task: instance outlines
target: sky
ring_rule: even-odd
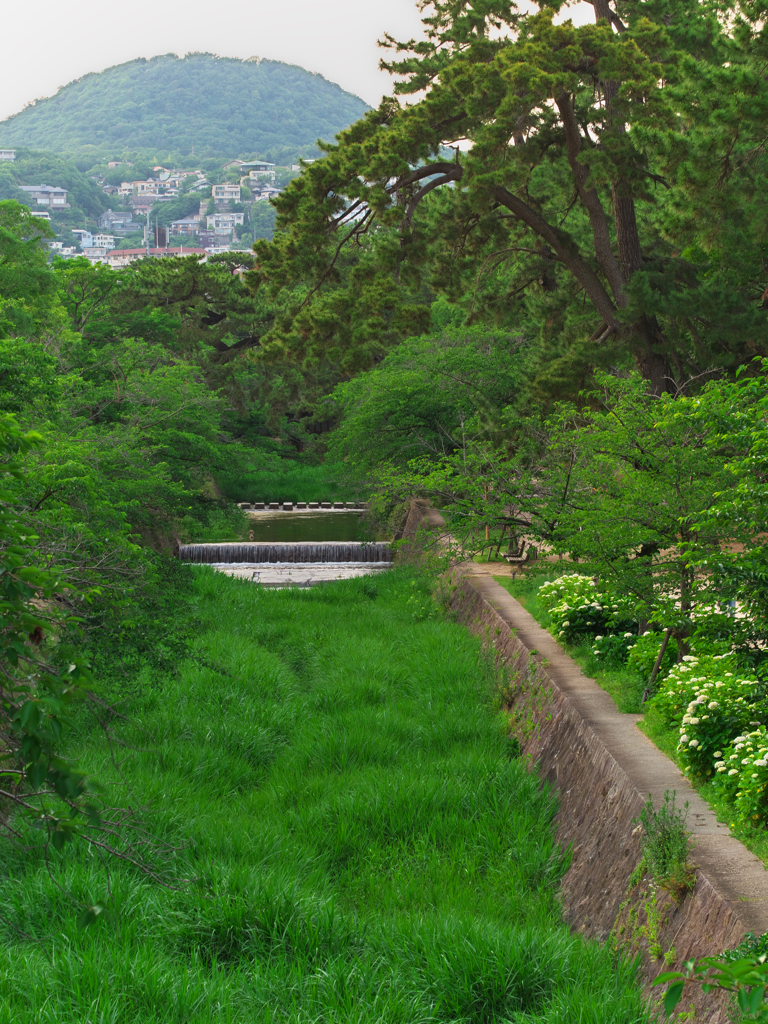
[[[129,5],[98,0],[36,0],[32,21],[24,3],[7,3],[3,11],[3,56],[0,65],[0,120],[20,111],[28,102],[56,93],[57,89],[80,76],[140,57],[201,51],[245,59],[254,56],[296,64],[322,75],[373,105],[391,91],[392,79],[377,68],[383,53],[376,44],[386,31],[401,41],[420,35],[421,24],[414,0],[227,0],[219,6],[204,0],[133,0]],[[574,16],[574,22],[595,17],[591,7],[585,17]],[[13,40],[25,41],[21,46],[10,45]]]
[[[81,76],[140,57],[202,50],[240,59],[255,56],[296,64],[323,75],[373,105],[391,90],[391,78],[376,69],[383,53],[375,43],[386,32],[404,40],[420,34],[421,24],[414,0],[226,0],[220,5],[201,0],[134,0],[128,5],[97,0],[36,0],[33,21],[24,3],[3,4],[3,56],[0,65],[0,120],[19,111],[30,101],[54,94],[58,88]],[[14,39],[27,41],[16,47],[7,44]]]

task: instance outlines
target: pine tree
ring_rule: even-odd
[[[596,364],[633,363],[654,392],[675,391],[688,377],[740,362],[766,346],[760,212],[755,203],[764,175],[762,127],[768,92],[759,62],[763,41],[756,12],[695,0],[594,0],[595,24],[555,23],[553,6],[528,16],[507,0],[422,0],[426,40],[406,43],[385,39],[395,58],[382,66],[401,77],[396,92],[417,98],[407,106],[389,97],[348,130],[277,199],[278,232],[273,242],[259,241],[251,287],[266,286],[273,297],[294,288],[272,337],[303,354],[340,343],[370,345],[376,333],[412,334],[422,312],[415,298],[427,285],[465,303],[471,318],[507,316],[524,302],[526,315],[543,335],[559,330],[571,358]],[[457,148],[446,160],[446,144]]]

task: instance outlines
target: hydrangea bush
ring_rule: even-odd
[[[737,656],[730,652],[727,639],[699,629],[692,638],[693,652],[676,664],[677,645],[670,641],[659,674],[659,689],[646,706],[659,715],[667,727],[679,729],[678,760],[686,776],[710,779],[734,809],[734,815],[741,822],[756,825],[768,823],[768,697],[766,684],[739,669]],[[659,654],[664,633],[650,630],[638,637],[630,600],[602,591],[591,577],[573,573],[541,586],[540,599],[552,618],[557,638],[570,643],[591,636],[594,656],[607,665],[627,664],[647,680]]]
[[[623,666],[627,661],[628,654],[632,649],[638,638],[635,632],[628,631],[621,634],[609,634],[605,636],[596,636],[594,641],[593,654],[603,666]]]
[[[686,655],[681,662],[673,667],[663,681],[658,692],[648,702],[648,707],[654,709],[661,717],[667,727],[680,726],[690,704],[693,700],[698,698],[700,690],[705,683],[712,683],[719,691],[726,679],[733,679],[736,667],[734,658],[728,656],[706,656]]]
[[[582,637],[593,637],[607,633],[631,631],[634,624],[629,603],[607,593],[601,593],[592,577],[576,574],[568,574],[548,583],[543,584],[539,591],[539,598],[553,620],[555,634],[559,639],[571,643]]]
[[[657,659],[665,633],[646,630],[641,636],[637,637],[634,643],[628,651],[627,663],[628,667],[636,672],[647,681],[649,679]],[[671,640],[667,645],[658,676],[659,681],[665,677],[675,664],[677,657],[677,644]]]
[[[768,818],[768,732],[764,724],[756,729],[738,736],[722,751],[718,751],[719,758],[714,765],[715,772],[714,785],[733,804],[737,816],[741,821],[754,825],[765,823]]]
[[[679,727],[678,760],[687,776],[709,778],[725,798],[733,805],[735,816],[741,821],[756,825],[768,821],[768,733],[764,724],[768,716],[768,703],[763,682],[739,673],[733,654],[687,656],[671,670],[658,693],[649,703],[669,727]]]

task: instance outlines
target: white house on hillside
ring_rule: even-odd
[[[17,186],[27,194],[30,200],[34,200],[38,206],[43,206],[52,209],[65,209],[70,207],[67,201],[67,190],[43,184],[38,186],[28,185]]]

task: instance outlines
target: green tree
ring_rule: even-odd
[[[0,337],[37,333],[42,320],[48,315],[55,298],[56,280],[48,264],[46,239],[53,237],[53,233],[45,223],[33,217],[27,208],[12,200],[0,200]]]
[[[18,511],[19,485],[25,475],[25,461],[31,451],[43,444],[40,434],[22,431],[12,415],[0,416],[0,669],[3,677],[0,686],[0,793],[7,808],[34,823],[46,841],[59,850],[79,831],[82,824],[98,825],[97,796],[93,784],[62,751],[72,703],[85,697],[94,684],[89,672],[81,663],[58,668],[45,654],[44,643],[48,629],[61,629],[65,617],[57,609],[55,599],[63,590],[58,574],[39,567],[33,547],[38,539],[27,516]],[[18,835],[20,823],[5,812],[4,828]]]
[[[376,331],[385,292],[388,329],[398,334],[397,309],[427,283],[466,303],[472,316],[508,314],[524,294],[529,318],[549,346],[556,333],[561,357],[579,366],[631,361],[657,395],[716,363],[731,366],[766,343],[766,316],[760,306],[761,215],[750,216],[763,179],[761,119],[768,93],[757,70],[762,39],[759,12],[728,6],[735,18],[718,20],[714,6],[682,0],[666,4],[595,0],[595,25],[554,24],[552,6],[524,15],[511,0],[436,0],[423,3],[426,40],[401,44],[385,39],[397,58],[383,66],[402,77],[396,92],[417,97],[407,107],[390,98],[345,132],[277,198],[278,230],[273,243],[255,242],[259,265],[251,283],[275,296],[294,290],[274,328],[284,344],[299,351],[332,346],[357,319]],[[366,269],[345,273],[342,254],[350,246],[357,252]],[[446,160],[444,144],[470,140],[472,149]],[[375,248],[370,241],[378,226],[391,228],[389,237]]]
[[[509,406],[521,391],[528,354],[523,338],[478,327],[448,330],[429,337],[409,340],[390,352],[381,364],[337,387],[332,396],[333,405],[342,410],[342,418],[331,444],[331,451],[338,460],[344,459],[359,472],[375,476],[385,463],[402,467],[418,456],[437,460],[463,447],[469,438],[485,437],[500,409]]]

